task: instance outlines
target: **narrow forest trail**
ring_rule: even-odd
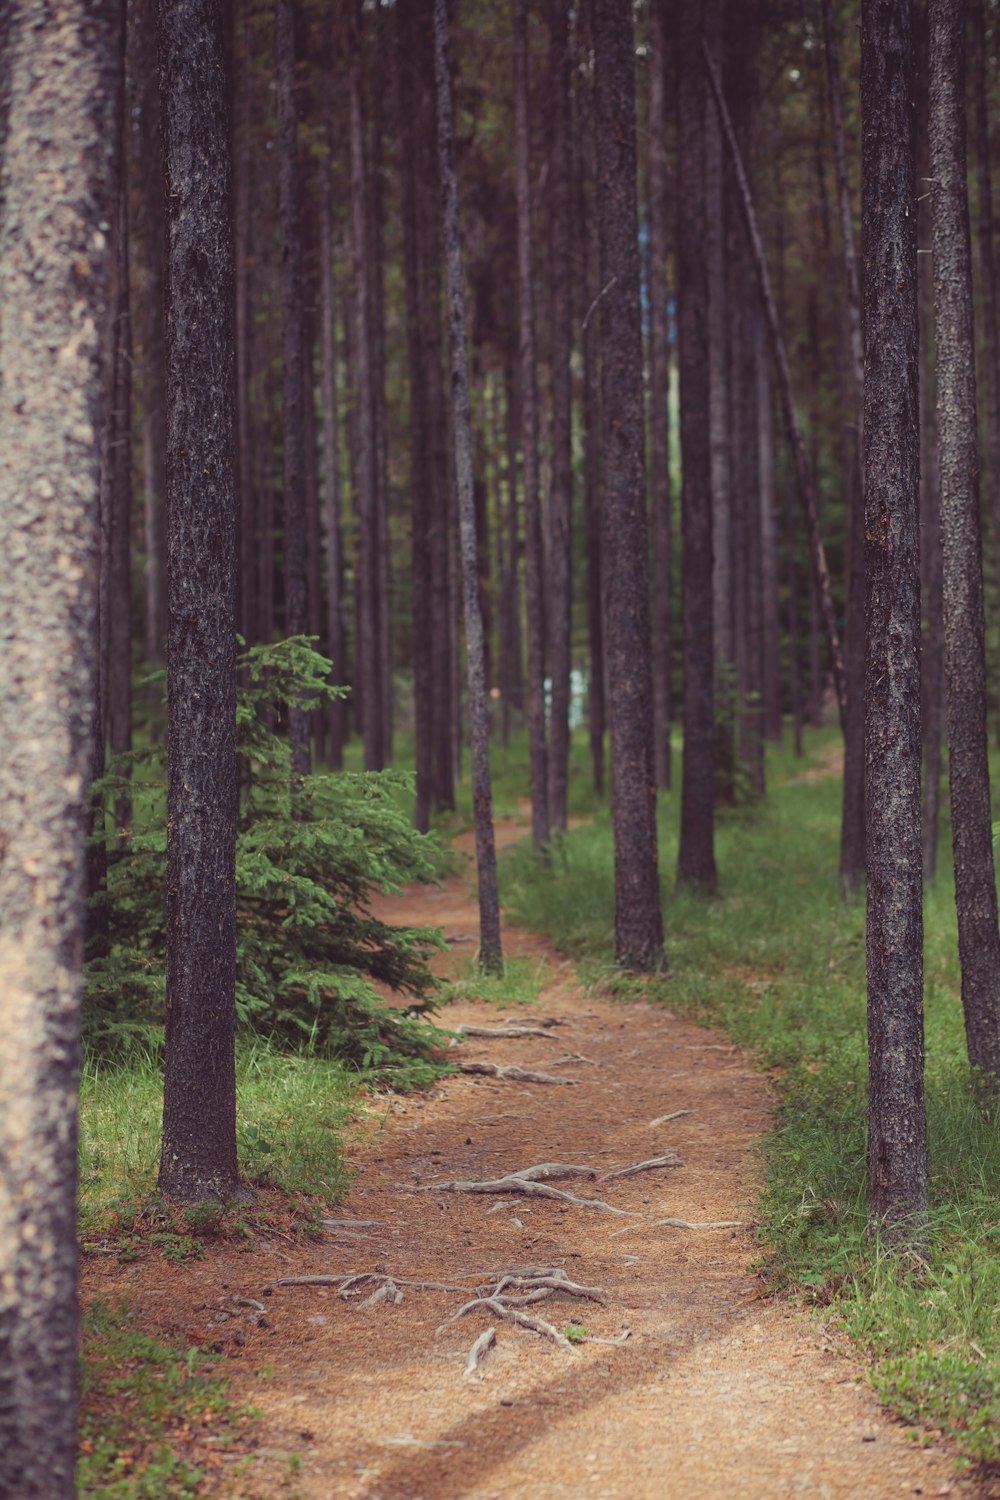
[[[444,1025],[534,1026],[545,1035],[466,1042],[461,1056],[542,1071],[565,1080],[557,1084],[474,1076],[448,1077],[429,1096],[394,1098],[362,1126],[350,1150],[354,1184],[337,1217],[372,1222],[329,1232],[326,1242],[281,1248],[280,1258],[212,1249],[204,1262],[129,1268],[133,1295],[150,1319],[204,1344],[228,1339],[233,1396],[263,1409],[258,1446],[238,1490],[208,1481],[204,1493],[368,1500],[579,1500],[713,1500],[731,1495],[755,1500],[804,1495],[839,1500],[970,1493],[941,1448],[917,1449],[879,1409],[842,1342],[783,1302],[760,1299],[749,1223],[759,1176],[752,1148],[770,1119],[767,1085],[735,1049],[660,1008],[604,1003],[581,992],[572,970],[539,938],[506,928],[506,952],[547,959],[550,980],[537,1007],[452,1004]],[[630,1337],[621,1345],[587,1341],[568,1348],[480,1309],[435,1331],[493,1276],[548,1271],[604,1293],[602,1302],[555,1295],[526,1310],[565,1332],[573,1318],[595,1337]],[[601,1198],[619,1214],[538,1197],[479,1195],[432,1187],[453,1179],[485,1181],[544,1162],[583,1164],[603,1174],[671,1153],[682,1163],[609,1180],[561,1180],[555,1185],[582,1198]],[[441,925],[459,953],[471,952],[477,917],[467,875],[435,888],[411,888],[380,904],[392,921]],[[270,1278],[374,1273],[358,1296],[343,1298],[338,1286],[276,1286],[266,1297],[266,1320],[217,1320],[224,1297],[262,1298]],[[478,1374],[463,1374],[472,1343],[493,1325],[497,1344]],[[663,1221],[740,1221],[739,1227],[677,1228]],[[366,1303],[389,1276],[403,1296]],[[499,829],[502,844],[524,834],[523,827],[509,822]]]

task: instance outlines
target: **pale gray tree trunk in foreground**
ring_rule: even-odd
[[[488,972],[499,973],[502,969],[499,907],[492,809],[488,740],[489,732],[483,629],[480,604],[473,483],[473,460],[463,268],[459,225],[450,79],[448,65],[446,0],[434,0],[435,75],[437,91],[438,143],[443,202],[443,231],[449,322],[456,475],[467,659],[470,728],[472,745],[473,793],[480,920],[480,963]]]
[[[923,996],[920,684],[919,441],[914,69],[909,0],[864,0],[862,36],[862,196],[864,309],[866,586],[867,968],[869,1068],[868,1153],[870,1219],[891,1237],[905,1241],[921,1234],[928,1205],[926,1126],[923,1093]]]
[[[114,180],[121,10],[118,0],[67,0],[56,12],[31,0],[7,0],[0,19],[0,393],[0,542],[9,569],[0,598],[0,964],[0,1494],[23,1500],[69,1500],[74,1493],[76,1398],[76,1109],[79,1062],[79,1003],[83,932],[84,843],[95,687],[99,434],[106,418],[107,366],[111,351],[109,227],[115,216]]]

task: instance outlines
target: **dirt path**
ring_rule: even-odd
[[[272,1258],[214,1251],[204,1263],[118,1268],[150,1320],[205,1343],[228,1341],[233,1394],[264,1409],[260,1444],[239,1494],[361,1500],[579,1500],[708,1500],[731,1495],[757,1500],[804,1495],[834,1500],[966,1493],[942,1449],[917,1450],[860,1384],[857,1367],[822,1326],[759,1294],[750,1228],[679,1229],[655,1221],[747,1221],[759,1178],[751,1147],[769,1122],[767,1086],[732,1047],[660,1009],[602,1003],[581,993],[569,968],[540,939],[507,929],[506,952],[548,957],[550,980],[538,1007],[498,1010],[477,1001],[449,1007],[444,1024],[547,1024],[544,1037],[467,1042],[461,1056],[542,1070],[577,1083],[541,1084],[470,1076],[446,1079],[430,1096],[392,1100],[352,1149],[355,1181],[338,1217],[378,1222]],[[604,1292],[603,1303],[556,1296],[531,1309],[564,1331],[575,1318],[591,1336],[631,1336],[620,1347],[588,1341],[568,1349],[480,1310],[434,1333],[492,1275],[542,1268]],[[420,1190],[449,1179],[484,1180],[544,1162],[585,1164],[607,1172],[671,1152],[684,1164],[606,1181],[572,1180],[555,1184],[582,1197],[599,1197],[629,1217],[544,1199]],[[466,954],[478,920],[464,877],[439,890],[411,889],[382,907],[393,921],[438,923]],[[391,1274],[404,1298],[362,1305],[378,1282],[346,1301],[335,1287],[279,1287],[263,1298],[267,1316],[218,1322],[219,1299],[238,1294],[260,1300],[271,1277],[355,1272]],[[498,1343],[479,1375],[462,1375],[473,1340],[492,1324]],[[418,1289],[406,1281],[444,1282],[455,1290]],[[111,1279],[117,1268],[98,1266],[91,1281]],[[504,841],[524,832],[507,824]]]

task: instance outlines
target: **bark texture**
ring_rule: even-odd
[[[868,792],[867,835],[867,947],[869,1067],[869,1212],[873,1224],[902,1239],[919,1232],[927,1211],[926,1128],[923,1095],[922,872],[920,822],[919,434],[913,54],[909,0],[865,0],[862,16],[863,187],[862,192],[865,384],[865,487],[867,598],[866,764]]]
[[[1000,1081],[1000,941],[992,837],[986,715],[985,639],[970,237],[966,181],[965,84],[965,0],[930,0],[928,9],[930,78],[929,130],[937,358],[937,410],[943,586],[944,648],[951,816],[963,1008],[970,1065],[989,1076],[994,1089]]]
[[[473,797],[480,924],[479,962],[489,973],[502,973],[499,903],[492,811],[489,754],[489,725],[483,627],[480,605],[473,475],[473,443],[466,331],[464,280],[459,224],[450,77],[448,67],[448,30],[446,0],[434,0],[434,51],[438,123],[438,148],[443,200],[443,235],[446,263],[456,475],[467,660],[470,729],[472,745]]]
[[[612,823],[615,851],[615,944],[617,961],[629,969],[645,970],[663,965],[663,932],[658,870],[651,667],[640,294],[636,184],[636,144],[632,13],[630,0],[596,0],[593,11],[597,134],[598,204],[602,291],[602,393],[604,460],[605,637],[611,730]]]
[[[183,1202],[232,1199],[238,1192],[235,1125],[235,852],[237,805],[235,742],[235,421],[234,280],[231,229],[231,174],[223,45],[223,0],[172,0],[159,14],[168,233],[167,304],[168,465],[168,750],[167,999],[163,1137],[158,1185],[167,1196]]]
[[[70,1500],[75,1493],[76,1413],[76,1111],[79,1065],[79,1004],[84,918],[84,842],[95,694],[100,433],[105,421],[111,326],[110,225],[114,220],[120,63],[119,0],[41,7],[31,0],[11,0],[0,18],[0,538],[8,571],[0,604],[0,1010],[0,1493],[23,1500]]]
[[[702,41],[701,7],[697,0],[685,0],[679,16],[678,129],[678,328],[682,473],[683,759],[678,883],[713,891],[717,880],[714,852],[714,721],[713,558],[709,370],[705,333],[708,315],[708,282],[705,257],[705,221],[704,124],[707,93],[700,52]]]
[[[670,788],[672,774],[670,728],[672,713],[671,690],[672,639],[672,558],[668,396],[669,377],[667,257],[667,179],[665,123],[666,63],[663,6],[653,3],[650,16],[650,48],[648,174],[649,196],[649,295],[650,317],[649,348],[651,501],[653,570],[652,609],[652,644],[654,715],[654,767],[658,787]]]

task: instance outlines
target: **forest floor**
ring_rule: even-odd
[[[253,1253],[209,1241],[203,1260],[85,1261],[84,1295],[129,1295],[145,1327],[220,1352],[232,1399],[262,1411],[238,1466],[204,1439],[196,1446],[204,1496],[444,1500],[655,1500],[815,1496],[838,1500],[975,1493],[942,1444],[924,1433],[921,1446],[879,1408],[848,1345],[834,1330],[768,1291],[754,1265],[753,1213],[761,1172],[755,1149],[772,1115],[767,1079],[735,1048],[662,1008],[604,1002],[581,990],[572,967],[537,936],[507,928],[505,952],[546,963],[547,981],[537,1004],[504,1009],[469,999],[446,1007],[440,1024],[536,1028],[543,1035],[466,1040],[460,1056],[550,1074],[558,1083],[468,1075],[444,1077],[428,1094],[376,1099],[349,1144],[351,1191],[331,1215],[346,1221],[312,1243],[273,1242]],[[440,926],[451,943],[441,973],[473,953],[478,919],[469,873],[383,899],[379,913],[396,924]],[[555,1179],[557,1189],[604,1202],[614,1213],[555,1198],[449,1190],[448,1181],[482,1182],[544,1163],[570,1163],[596,1169],[597,1178]],[[550,1273],[557,1289],[539,1304],[516,1304],[517,1287],[498,1288],[500,1301],[443,1325],[495,1277]],[[506,1321],[509,1308],[544,1319],[568,1344]],[[280,1278],[368,1275],[356,1285],[277,1285]],[[473,1373],[465,1373],[472,1344],[492,1326],[496,1345]],[[604,1174],[673,1154],[680,1161],[601,1181]],[[497,827],[501,846],[525,835],[526,826],[510,819]],[[562,1278],[601,1295],[599,1301],[561,1293]]]

